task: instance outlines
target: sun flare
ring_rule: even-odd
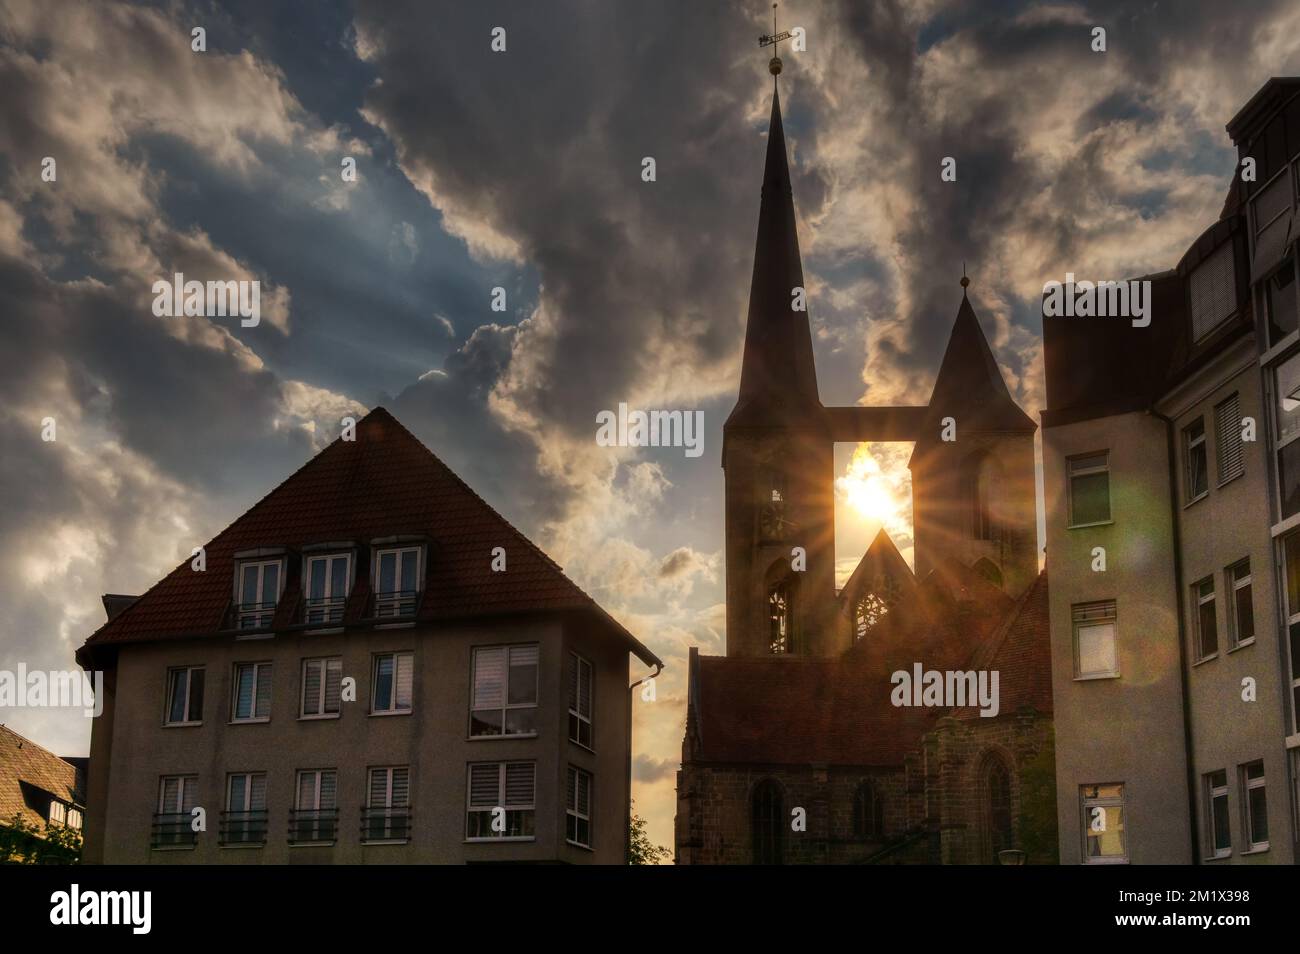
[[[837,491],[857,515],[866,522],[880,525],[896,539],[910,535],[911,511],[910,502],[910,474],[906,467],[908,448],[898,445],[862,443],[857,446],[844,474],[836,479]]]

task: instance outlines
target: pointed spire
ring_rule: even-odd
[[[804,288],[789,167],[778,92],[774,89],[746,331],[739,398],[727,424],[761,425],[821,415],[805,293],[804,311],[793,310],[795,288]]]

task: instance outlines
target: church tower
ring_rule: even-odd
[[[1013,400],[965,291],[970,280],[962,276],[963,297],[909,465],[912,474],[916,576],[920,579],[952,559],[977,570],[1014,598],[1021,596],[1038,575],[1034,445],[1035,423]]]
[[[790,178],[779,99],[775,81],[738,400],[724,426],[727,642],[727,656],[792,655],[831,655],[843,648],[835,636],[833,445],[825,410],[819,400]],[[780,60],[772,59],[772,74],[780,72]]]

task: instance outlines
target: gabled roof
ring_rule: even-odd
[[[822,419],[807,311],[792,311],[792,289],[804,286],[789,168],[778,92],[774,89],[738,400],[725,426],[766,426],[793,420]]]
[[[899,587],[899,597],[910,597],[916,585],[915,577],[911,569],[899,552],[887,531],[882,526],[840,592],[841,602],[846,602],[854,598],[859,592],[872,586],[878,576],[886,575]]]
[[[999,714],[1008,714],[1026,708],[1042,713],[1052,713],[1053,707],[1047,573],[1044,569],[1017,602],[1003,627],[992,639],[978,647],[964,668],[971,670],[999,671]],[[980,718],[978,707],[953,710],[951,714],[963,719]]]
[[[123,643],[212,635],[221,629],[233,596],[236,554],[263,547],[286,546],[292,559],[276,619],[278,629],[298,598],[293,554],[301,546],[347,540],[363,547],[380,538],[420,534],[428,541],[427,575],[416,619],[433,620],[546,611],[584,611],[627,642],[631,651],[651,666],[659,660],[562,573],[561,568],[503,518],[383,408],[377,408],[357,423],[354,441],[336,440],[205,545],[206,572],[193,571],[188,559],[91,635],[78,655],[84,666],[89,648]],[[362,563],[342,622],[358,622],[369,598],[368,567]],[[491,571],[493,548],[505,548],[507,572]]]
[[[939,422],[945,417],[955,417],[960,432],[1033,432],[1037,425],[1019,406],[1010,393],[968,297],[964,293],[935,382],[929,404],[930,412],[918,444],[938,441],[940,433]]]
[[[45,822],[49,795],[68,804],[82,804],[82,795],[77,789],[77,771],[74,765],[0,724],[0,824],[9,824],[16,813],[42,831]]]

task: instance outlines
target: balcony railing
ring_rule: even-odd
[[[192,815],[188,812],[181,813],[154,813],[151,834],[151,848],[163,848],[194,847],[197,842],[197,834],[192,828]]]
[[[309,598],[304,600],[303,611],[303,622],[310,624],[336,623],[342,621],[346,604],[346,598]]]
[[[272,602],[242,603],[234,605],[236,623],[236,627],[241,630],[253,630],[270,628],[275,615],[276,603]]]
[[[220,845],[265,845],[268,826],[268,812],[264,811],[230,811],[222,812],[219,833]]]
[[[377,592],[372,596],[374,618],[379,619],[393,618],[398,619],[415,616],[419,593],[419,590],[403,590],[401,591]]]
[[[411,809],[404,807],[399,808],[361,808],[361,841],[366,842],[406,842],[410,841],[411,823]]]
[[[290,811],[288,839],[290,844],[331,843],[337,839],[338,819],[338,809],[324,809],[322,810],[294,810]]]

